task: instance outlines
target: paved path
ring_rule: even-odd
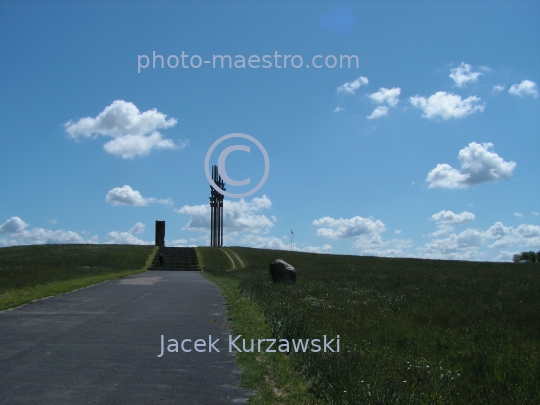
[[[218,288],[197,272],[179,272],[153,271],[105,283],[32,303],[13,310],[0,312],[0,404],[225,404],[244,403],[252,395],[250,391],[238,388],[239,370],[234,361],[234,355],[228,351],[228,336],[233,333],[226,327],[224,300]],[[167,339],[191,339],[191,352],[165,353],[161,358],[161,334]],[[192,345],[195,340],[201,338],[208,342],[208,335],[220,340],[215,346],[220,352],[195,352]]]

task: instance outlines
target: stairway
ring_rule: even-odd
[[[200,271],[197,255],[195,249],[191,247],[160,247],[153,260],[151,265],[148,270],[182,271]],[[159,257],[161,253],[163,256],[163,266],[160,266]]]

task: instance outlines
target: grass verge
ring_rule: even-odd
[[[123,277],[147,271],[157,248],[152,246],[106,245],[42,245],[38,246],[19,246],[0,249],[0,310],[17,307],[35,300],[52,296],[82,288],[109,280]]]
[[[295,404],[324,404],[309,393],[309,386],[299,373],[295,371],[288,355],[283,353],[245,353],[236,353],[237,364],[242,368],[240,386],[256,391],[256,395],[250,399],[249,403],[253,405]],[[216,284],[222,292],[227,302],[228,316],[234,335],[241,335],[247,339],[271,338],[272,334],[260,312],[255,308],[250,300],[239,289],[239,279],[230,276],[231,263],[224,253],[214,248],[197,248],[198,252],[204,259],[206,270],[203,274],[208,279]],[[231,249],[228,254],[232,254]]]

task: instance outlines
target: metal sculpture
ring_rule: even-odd
[[[211,185],[210,184],[211,194],[210,198],[211,216],[211,229],[210,246],[215,247],[223,247],[223,203],[224,195],[222,194]],[[212,168],[212,178],[214,182],[221,190],[225,190],[224,183],[219,174],[218,168],[215,164]]]

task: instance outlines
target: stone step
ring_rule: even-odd
[[[159,270],[182,271],[200,271],[197,255],[195,249],[193,248],[160,247],[153,260],[151,265],[148,270]],[[163,265],[160,267],[159,258],[161,253],[163,256]]]

